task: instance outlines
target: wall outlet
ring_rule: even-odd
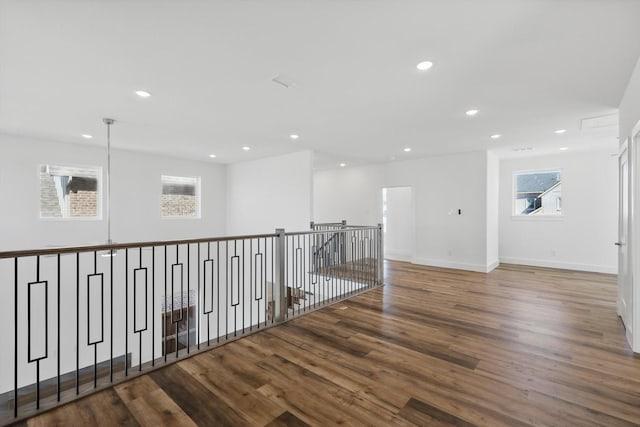
[[[554,249],[555,250],[551,250],[551,256],[556,256],[556,250]]]
[[[453,252],[450,248],[448,251],[447,249],[447,254],[448,256],[452,256],[453,254]]]

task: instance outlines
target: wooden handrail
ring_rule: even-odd
[[[375,230],[379,228],[376,226],[345,226],[347,227],[342,229],[322,230],[315,230],[295,232],[286,232],[285,235],[288,236],[292,236],[312,234],[335,233],[345,233],[350,231],[359,230]]]
[[[63,254],[102,251],[118,250],[134,248],[179,245],[186,244],[212,242],[276,237],[279,235],[271,233],[269,234],[260,234],[203,238],[160,241],[136,242],[113,244],[90,245],[84,246],[75,246],[55,248],[36,249],[0,252],[0,259]]]

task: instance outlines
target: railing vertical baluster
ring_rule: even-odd
[[[252,331],[253,313],[253,282],[254,278],[253,269],[253,239],[250,239],[249,242],[250,243],[249,248],[249,260],[250,266],[249,270],[250,274],[249,283],[249,310],[250,308],[249,330]],[[257,275],[255,279],[257,282]],[[244,265],[244,260],[243,263]]]
[[[152,367],[155,366],[155,303],[155,246],[152,246],[152,263],[151,274],[152,290],[151,305],[152,309],[151,324],[151,363]]]
[[[220,300],[220,268],[221,264],[220,259],[220,243],[218,240],[217,245],[217,254],[216,256],[218,261],[217,276],[217,307],[218,309],[216,313],[216,325],[217,329],[216,336],[216,342],[220,343],[219,342],[220,338],[220,317],[221,313],[220,306],[221,301]]]
[[[175,329],[175,354],[176,360],[179,356],[179,322],[184,320],[184,291],[183,287],[184,273],[181,267],[180,272],[180,317],[177,321],[173,322]],[[175,296],[174,281],[175,277],[173,271],[173,265],[172,268],[172,305],[171,316],[173,316]],[[176,266],[179,265],[179,244],[176,244]]]
[[[271,322],[273,324],[275,320],[275,300],[274,296],[275,276],[275,261],[276,257],[275,252],[275,240],[272,236],[271,241],[271,269],[271,297],[272,301],[268,302],[272,305]]]
[[[267,308],[268,302],[267,293],[268,263],[268,253],[267,238],[265,237],[263,241],[264,249],[264,255],[262,267],[263,269],[263,278],[262,282],[263,290],[262,288],[263,304],[263,309],[264,327],[268,326],[267,325]]]
[[[79,393],[79,354],[80,350],[79,343],[79,302],[80,294],[79,296],[80,268],[80,254],[78,251],[76,254],[76,364],[75,381],[76,395],[80,394]]]
[[[168,333],[167,316],[168,307],[167,292],[168,291],[167,286],[167,245],[164,245],[164,312],[162,317],[163,339],[163,354],[165,364],[167,359],[167,337]]]
[[[352,257],[350,265],[350,278],[346,295],[349,295],[357,279],[357,272],[356,268],[357,262],[357,230],[352,230],[351,235]]]
[[[18,295],[18,259],[16,256],[14,259],[14,389],[13,393],[14,399],[14,417],[18,417],[18,408],[19,404],[18,399]]]
[[[191,310],[190,297],[190,247],[191,245],[187,243],[187,302],[187,354],[191,353],[190,352],[190,319],[191,315],[190,314]]]
[[[368,270],[369,284],[369,288],[373,287],[374,283],[374,273],[373,268],[375,259],[375,235],[372,229],[368,231],[370,237],[369,242],[369,251]]]
[[[342,265],[342,273],[340,276],[340,299],[345,295],[345,288],[347,285],[346,280],[347,282],[347,275],[349,271],[349,264],[347,264],[347,239],[348,235],[346,231],[342,235],[342,239],[340,242],[340,250],[342,253],[340,260],[340,262]]]
[[[128,256],[129,250],[127,247],[125,250],[125,267],[124,271],[125,275],[125,376],[128,376],[128,363],[127,359],[128,355]]]
[[[272,270],[272,277],[275,272],[275,278],[272,282],[273,316],[272,323],[277,322],[282,322],[285,318],[285,313],[288,312],[286,298],[286,262],[285,258],[287,242],[284,229],[276,229],[277,239],[275,242],[275,252],[273,252],[273,257],[274,267]]]
[[[136,312],[137,308],[137,290],[135,286],[136,282],[135,269],[134,272],[134,331],[138,328],[136,327],[137,319]],[[142,370],[143,357],[142,356],[142,331],[138,332],[139,340],[139,367],[138,371],[141,372]],[[139,249],[139,268],[142,269],[142,257],[143,249],[141,246]],[[148,295],[146,293],[146,282],[148,279],[145,275],[145,306],[147,305],[147,299]],[[145,307],[145,323],[146,322],[147,311]]]
[[[111,249],[109,253],[110,265],[110,355],[109,368],[110,382],[113,383],[113,322],[113,310],[114,304],[113,299],[114,295],[113,288],[113,259],[116,253]]]
[[[36,362],[36,409],[39,409],[40,405],[40,362],[39,358]],[[36,282],[40,282],[40,256],[36,256]],[[29,343],[28,341],[29,348],[31,344],[30,327],[28,333],[28,337]],[[31,309],[31,302],[29,297],[29,303],[28,308],[30,312]],[[29,313],[28,316],[30,322],[31,316]],[[29,291],[31,289],[29,286]]]
[[[308,254],[307,258],[308,264],[308,282],[309,298],[307,306],[310,312],[313,308],[315,295],[317,293],[315,288],[318,280],[318,273],[315,261],[317,257],[314,244],[316,236],[311,234],[308,237],[306,244],[306,250]]]
[[[309,294],[307,293],[308,287],[308,282],[309,274],[310,270],[307,265],[307,260],[309,255],[307,249],[307,236],[303,234],[302,252],[303,256],[302,259],[302,268],[305,273],[303,277],[304,304],[303,311],[307,312],[307,297]]]
[[[231,270],[230,290],[231,295],[230,302],[233,307],[234,312],[233,317],[233,333],[234,337],[237,336],[237,306],[234,302],[233,296],[235,287],[234,286],[234,277],[233,260],[237,255],[237,240],[234,240],[234,254],[231,260],[230,266]],[[237,279],[239,283],[239,271],[238,272]],[[238,289],[238,300],[239,298],[239,287]],[[239,266],[238,269],[239,270]]]
[[[60,344],[60,333],[61,313],[60,315],[61,303],[60,293],[61,285],[61,255],[57,253],[57,265],[56,269],[57,275],[57,337],[57,365],[56,388],[56,398],[59,403],[61,397],[60,380],[60,374],[61,368],[60,359],[61,355]]]
[[[378,224],[378,232],[377,230],[378,238],[378,245],[379,251],[377,259],[378,265],[377,276],[377,280],[379,285],[384,285],[384,237],[383,228],[382,224]]]
[[[314,250],[312,246],[314,235],[309,235],[309,238],[306,244],[306,249],[308,252],[308,260],[309,282],[309,301],[308,306],[311,311],[312,302],[312,298],[315,294],[313,275],[315,274],[314,264],[315,256]],[[311,230],[313,230],[313,226],[312,224]]]
[[[245,249],[245,243],[246,239],[242,239],[242,333],[245,334],[245,309],[246,305],[245,292],[245,254],[246,256]],[[240,273],[238,276],[238,282],[240,286]],[[236,329],[237,331],[237,326]]]
[[[359,289],[362,282],[362,262],[363,256],[362,252],[363,242],[363,238],[361,230],[358,230],[357,233],[358,236],[357,241],[357,248],[358,256],[357,267],[356,271],[358,276],[358,279],[352,293],[355,293]]]
[[[229,339],[228,338],[228,310],[230,298],[229,273],[229,256],[228,240],[226,241],[225,256],[225,298],[226,302],[225,307],[225,340]]]
[[[299,256],[299,236],[291,236],[291,251],[292,273],[292,280],[288,285],[291,289],[291,300],[290,304],[292,309],[292,317],[296,317],[296,306],[297,304],[298,314],[299,316],[300,305],[294,302],[299,301],[298,295],[299,293],[300,279]]]
[[[334,272],[335,267],[332,265],[330,257],[327,255],[326,248],[327,244],[330,243],[328,240],[324,241],[328,236],[327,232],[322,233],[323,238],[323,242],[322,246],[323,250],[323,259],[325,267],[326,272],[329,273],[325,278],[324,283],[324,287],[323,304],[321,305],[326,305],[330,301],[331,295],[331,279]],[[326,230],[330,227],[327,226],[323,228]]]
[[[205,300],[207,283],[206,278],[206,265],[203,272],[203,312],[206,311]],[[210,346],[210,311],[207,315],[207,346]],[[212,312],[214,310],[213,301],[213,294],[214,272],[212,269],[211,274],[211,308]],[[211,258],[211,242],[207,242],[207,259],[210,260]],[[212,268],[215,268],[215,264],[213,261]]]
[[[196,298],[198,302],[197,307],[200,307],[200,294],[201,272],[200,268],[201,256],[201,244],[197,242],[197,298]],[[196,334],[196,346],[199,351],[200,347],[200,314],[198,309],[193,309],[197,317]],[[204,309],[204,299],[202,299],[202,306]]]
[[[91,308],[90,297],[90,283],[88,278],[87,283],[87,341],[90,346],[90,319],[91,313],[90,306]],[[97,386],[97,348],[94,343],[94,357],[93,378],[94,388],[98,387]],[[97,274],[97,251],[93,251],[94,271],[93,275]]]
[[[376,277],[375,272],[375,268],[377,261],[377,249],[376,244],[377,246],[376,230],[373,230],[370,232],[372,237],[371,242],[371,248],[372,254],[370,263],[371,263],[370,267],[371,283],[371,287],[375,286]]]

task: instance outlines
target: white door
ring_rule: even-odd
[[[384,242],[384,254],[386,259],[405,261],[410,261],[413,250],[413,193],[411,187],[391,187],[383,189],[383,220]]]
[[[628,242],[630,241],[629,230],[629,166],[628,168],[629,153],[626,141],[619,155],[619,233],[617,245],[618,247],[618,312],[625,326],[627,338],[631,344],[632,332],[632,317],[633,280],[629,256],[629,247]]]

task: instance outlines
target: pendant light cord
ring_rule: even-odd
[[[106,244],[112,244],[111,233],[111,168],[111,149],[110,132],[110,128],[114,121],[113,119],[104,118],[103,121],[107,126],[107,167],[106,176],[107,186],[106,209],[107,231],[108,238]]]

